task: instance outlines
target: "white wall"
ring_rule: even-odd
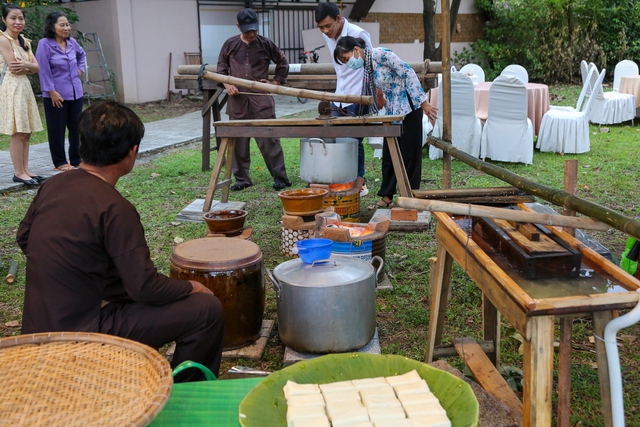
[[[169,76],[169,52],[172,52],[172,59],[170,90],[174,89],[173,76],[177,74],[177,66],[184,64],[184,52],[197,52],[199,48],[197,21],[198,21],[197,0],[97,0],[99,1],[68,3],[64,5],[75,9],[81,19],[75,26],[81,32],[96,32],[100,38],[108,67],[115,75],[118,99],[127,103],[145,102],[166,99]]]
[[[376,0],[369,11],[371,13],[423,13],[423,0]],[[480,13],[475,7],[475,0],[462,0],[459,10],[460,14]],[[441,8],[441,1],[436,0],[436,12],[440,14]]]

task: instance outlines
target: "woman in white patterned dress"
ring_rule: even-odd
[[[10,148],[10,153],[14,169],[13,181],[29,185],[38,185],[44,178],[31,173],[28,168],[29,142],[32,132],[43,130],[42,125],[34,95],[27,75],[38,73],[39,67],[31,48],[30,41],[19,35],[25,26],[25,19],[22,11],[16,4],[8,4],[3,7],[2,14],[2,25],[0,25],[0,73],[2,81],[0,83],[0,133],[11,135]]]

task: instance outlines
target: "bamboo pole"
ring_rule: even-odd
[[[437,200],[426,200],[411,198],[399,197],[398,202],[399,206],[405,208],[423,210],[434,212],[443,212],[460,215],[466,215],[509,220],[519,222],[540,224],[550,226],[570,227],[577,228],[604,231],[608,230],[609,226],[601,222],[588,218],[569,217],[560,215],[532,213],[517,210],[491,207],[458,203],[448,202]]]
[[[315,63],[313,64],[290,64],[289,69],[289,75],[335,75],[335,69],[332,63]],[[178,75],[198,75],[201,65],[180,65],[177,69]],[[442,62],[433,61],[428,63],[427,73],[440,73],[442,70]],[[424,62],[407,63],[418,75],[423,72]],[[217,72],[217,65],[205,65],[205,71]],[[275,75],[276,66],[273,64],[269,66],[269,75]]]
[[[442,77],[442,138],[447,141],[451,141],[451,128],[452,124],[451,107],[451,91],[450,46],[450,9],[448,0],[441,0],[442,35],[441,44],[441,51],[443,68]],[[444,189],[451,189],[451,157],[449,153],[443,152],[443,181],[442,185]]]
[[[277,85],[242,79],[233,77],[210,72],[205,72],[202,76],[206,79],[259,91],[297,97],[302,97],[311,99],[315,99],[323,101],[340,102],[370,105],[373,103],[373,98],[370,96],[339,94],[330,93],[304,89],[300,89],[285,87]]]
[[[535,196],[560,206],[566,207],[580,213],[598,220],[640,240],[640,222],[601,205],[569,194],[560,190],[545,186],[511,172],[503,168],[490,164],[471,156],[439,138],[429,136],[428,142],[432,145],[443,150],[468,165],[487,174],[498,178]]]

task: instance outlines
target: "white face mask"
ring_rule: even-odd
[[[352,56],[348,61],[346,64],[348,67],[355,70],[360,68],[364,66],[364,61],[362,57],[356,58],[354,57],[356,56]]]

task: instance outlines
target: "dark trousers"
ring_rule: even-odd
[[[332,104],[333,109],[332,111],[332,115],[337,117],[342,116],[360,116],[365,115],[369,113],[369,105],[351,104],[345,107],[341,107],[341,105]],[[363,141],[364,138],[357,138],[358,142],[358,162],[357,171],[358,177],[365,177],[365,155]],[[344,111],[334,110],[337,108]]]
[[[156,306],[143,303],[110,303],[102,308],[99,332],[126,338],[143,343],[157,349],[168,343],[176,341],[176,348],[171,365],[173,369],[183,361],[190,360],[205,365],[218,377],[222,354],[224,317],[220,301],[213,294],[195,293],[181,300],[166,305]],[[182,372],[174,378],[174,382],[180,382],[204,380],[204,375],[194,367]]]
[[[421,107],[406,115],[402,123],[402,133],[398,140],[400,150],[409,181],[411,189],[419,189],[421,178],[422,154],[422,121],[423,111]],[[397,181],[388,146],[385,142],[383,147],[382,166],[382,184],[377,196],[393,198],[396,192]]]
[[[279,138],[267,138],[257,137],[255,139],[267,167],[275,182],[290,183],[286,171],[284,155],[280,140]],[[250,148],[250,138],[245,137],[235,139],[235,143],[234,154],[232,164],[232,170],[237,184],[252,184],[249,172],[251,163]]]
[[[55,167],[67,164],[78,166],[81,160],[78,153],[79,141],[78,129],[79,117],[82,111],[83,103],[83,97],[70,101],[64,100],[62,108],[54,107],[51,98],[43,98],[44,107],[50,151],[53,163]],[[69,162],[67,162],[65,152],[65,132],[68,128],[69,150]]]

